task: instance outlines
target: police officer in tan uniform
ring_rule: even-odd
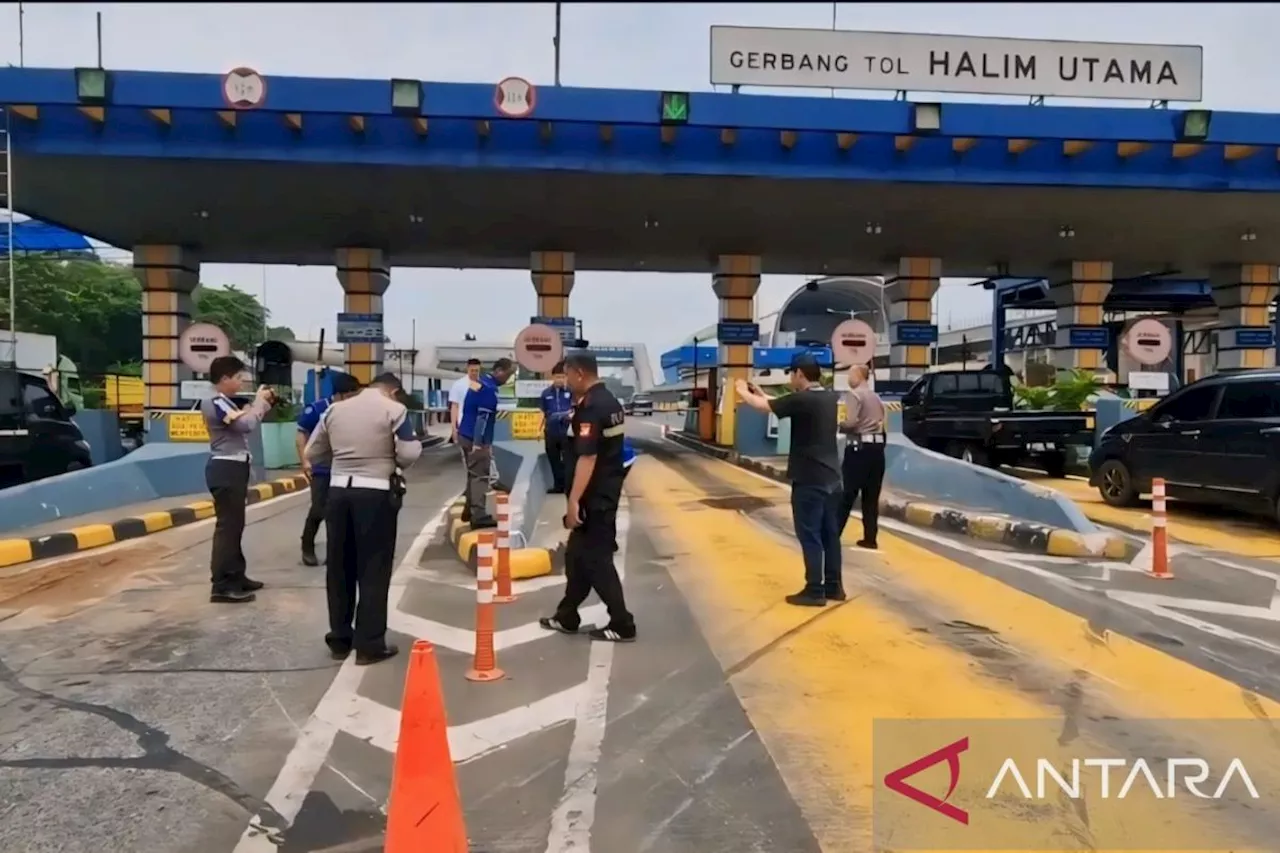
[[[848,437],[842,465],[843,495],[839,518],[841,534],[846,526],[854,504],[861,494],[862,504],[863,536],[857,543],[859,547],[877,549],[879,501],[886,465],[885,448],[886,442],[885,407],[869,384],[869,366],[856,364],[848,371],[849,390],[845,396],[846,416],[839,429]]]

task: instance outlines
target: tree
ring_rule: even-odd
[[[141,286],[130,267],[100,261],[93,257],[68,259],[29,255],[14,258],[17,300],[17,329],[57,337],[60,352],[76,363],[83,375],[108,372],[116,366],[139,363],[142,358],[142,315]],[[254,296],[232,286],[217,288],[199,287],[193,295],[194,311],[193,321],[214,323],[226,331],[235,349],[250,351],[263,340],[264,321],[269,315]],[[7,286],[0,289],[0,327],[9,328]],[[0,281],[7,281],[7,264],[0,261]],[[275,327],[277,332],[292,334],[286,327]]]
[[[281,341],[285,342],[297,340],[296,336],[292,329],[286,326],[269,326],[267,330],[267,340]]]

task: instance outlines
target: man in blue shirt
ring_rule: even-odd
[[[540,408],[544,415],[544,436],[545,450],[554,483],[548,490],[548,494],[565,494],[565,451],[568,440],[568,431],[573,408],[573,394],[567,387],[563,361],[556,364],[552,370],[552,384],[541,393]]]
[[[334,403],[360,392],[360,386],[356,379],[347,373],[328,371],[332,395],[305,407],[297,419],[297,429],[295,440],[303,473],[308,478],[310,485],[311,504],[302,530],[302,561],[304,565],[316,567],[319,563],[315,548],[316,535],[324,520],[330,481],[328,463],[313,464],[306,458],[305,447],[325,412]]]
[[[498,410],[499,395],[497,390],[505,384],[515,372],[514,364],[509,358],[499,358],[493,365],[490,371],[471,384],[464,401],[457,429],[459,444],[466,462],[466,510],[472,530],[497,527],[497,521],[487,513],[486,497],[488,489],[492,446]]]

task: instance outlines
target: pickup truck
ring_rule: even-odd
[[[1094,414],[1090,413],[1027,411],[1014,410],[1012,389],[1008,376],[995,371],[941,371],[927,374],[915,383],[902,398],[903,433],[914,443],[974,464],[993,467],[1028,462],[1057,478],[1065,474],[1070,445],[1092,446]]]

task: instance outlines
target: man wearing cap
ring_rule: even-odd
[[[863,536],[857,543],[859,547],[877,549],[879,499],[886,466],[886,447],[885,410],[882,402],[870,386],[868,366],[856,364],[848,372],[849,392],[845,395],[846,417],[839,430],[848,436],[842,467],[843,489],[838,528],[843,533],[855,502],[861,493]]]
[[[821,386],[821,368],[811,355],[799,355],[792,362],[790,381],[792,393],[772,399],[744,380],[738,380],[735,387],[740,400],[757,411],[790,420],[791,435],[787,471],[790,482],[793,522],[805,564],[805,587],[799,592],[785,597],[791,605],[822,607],[829,601],[844,601],[846,597],[842,581],[842,553],[839,535],[839,512],[841,504],[841,473],[837,442],[838,396]]]
[[[331,384],[331,395],[305,407],[297,420],[297,430],[295,439],[303,473],[308,479],[311,499],[308,514],[304,523],[301,539],[302,564],[309,566],[318,566],[319,562],[315,549],[316,534],[324,520],[329,486],[329,460],[323,460],[313,465],[306,457],[305,450],[308,439],[315,430],[324,414],[332,404],[360,392],[360,385],[350,374],[330,370],[328,374]]]
[[[335,659],[343,659],[354,649],[358,666],[372,664],[394,656],[399,649],[386,643],[388,596],[394,556],[398,512],[404,498],[404,481],[400,471],[419,459],[423,447],[409,419],[402,384],[394,374],[383,373],[358,394],[329,406],[307,444],[304,453],[313,466],[332,459],[326,518],[326,581],[330,628],[325,640]]]
[[[463,404],[457,430],[459,444],[465,460],[467,476],[465,497],[464,516],[469,519],[472,530],[497,527],[497,520],[488,514],[486,502],[492,456],[491,452],[498,411],[498,389],[509,380],[515,369],[511,359],[501,358],[495,361],[490,371],[471,384]]]
[[[544,438],[545,450],[553,480],[552,486],[548,490],[549,494],[565,494],[565,453],[568,442],[568,432],[574,406],[573,394],[566,385],[565,367],[562,360],[552,368],[552,384],[541,393],[540,407],[544,415]]]

